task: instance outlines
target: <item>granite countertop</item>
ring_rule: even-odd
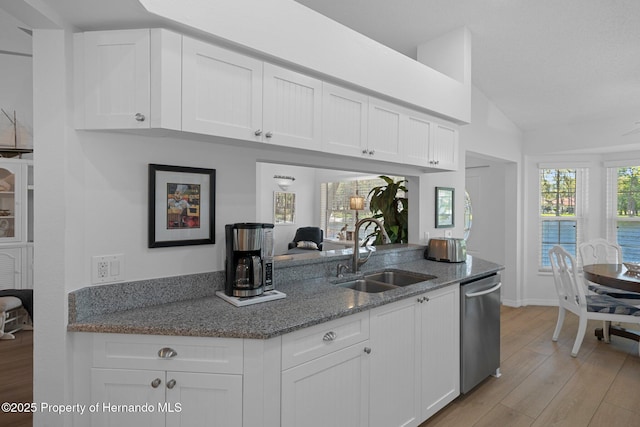
[[[435,279],[379,293],[365,293],[337,286],[335,278],[319,278],[307,280],[294,280],[276,284],[276,289],[287,294],[287,298],[241,307],[236,307],[214,295],[140,308],[136,308],[92,316],[69,323],[68,330],[74,332],[92,332],[240,338],[266,339],[393,302],[463,281],[500,271],[504,267],[491,262],[469,256],[464,263],[442,263],[423,259],[385,267],[435,275]],[[354,275],[346,275],[342,281],[353,279]]]

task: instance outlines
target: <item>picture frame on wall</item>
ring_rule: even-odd
[[[296,202],[296,193],[290,192],[284,192],[274,191],[274,225],[290,225],[295,224]]]
[[[455,190],[454,188],[444,187],[436,187],[435,198],[435,228],[454,228],[455,197],[454,199]]]
[[[148,230],[148,247],[152,248],[178,246],[215,244],[215,169],[210,169],[154,164],[149,164],[148,191],[149,207]]]

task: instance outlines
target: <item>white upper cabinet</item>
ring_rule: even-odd
[[[260,139],[259,135],[262,121],[262,61],[249,57],[200,41],[184,37],[183,44],[182,119],[182,130],[191,132],[250,140]]]
[[[429,166],[429,151],[432,135],[433,123],[425,115],[421,115],[417,113],[409,113],[404,117],[403,126],[403,163],[420,166]]]
[[[155,127],[178,129],[180,115],[179,90],[181,35],[164,30],[134,30],[85,32],[75,35],[75,53],[78,58],[75,69],[77,101],[76,117],[77,127],[87,129],[137,129]]]
[[[456,170],[458,166],[458,130],[454,127],[441,124],[434,124],[434,135],[430,150],[430,157],[429,166],[441,169]]]
[[[88,32],[75,35],[76,127],[82,129],[138,129],[159,128],[265,143],[280,146],[444,170],[456,170],[458,162],[458,131],[456,126],[443,123],[425,114],[343,87],[224,48],[162,29],[144,29]]]
[[[368,97],[363,94],[340,87],[329,84],[325,82],[323,86],[323,128],[322,132],[323,144],[323,151],[333,153],[354,156],[361,156],[367,151],[367,129]]]
[[[398,106],[369,96],[368,130],[367,155],[373,159],[378,160],[397,162],[401,160],[401,128],[402,114]]]
[[[265,141],[272,144],[306,149],[321,150],[322,81],[305,75],[264,62],[263,89],[263,124],[262,135]]]

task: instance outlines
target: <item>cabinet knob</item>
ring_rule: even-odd
[[[171,380],[167,382],[166,387],[169,389],[173,389],[176,384],[176,380],[175,379],[171,379]]]
[[[146,118],[143,114],[139,113],[136,113],[135,116],[135,120],[139,121],[140,122],[144,122]]]
[[[367,347],[366,348],[365,346],[364,351],[366,354],[370,354],[371,352],[371,348]]]
[[[331,331],[329,332],[327,332],[323,337],[323,341],[333,341],[337,338],[337,334],[335,332]]]
[[[271,132],[267,132],[265,135],[266,138],[271,138],[273,135],[273,133]]]
[[[255,131],[254,134],[256,136],[260,136],[262,134],[262,130],[260,129],[259,129]]]
[[[425,302],[429,302],[431,300],[427,297],[425,297],[423,298]]]
[[[158,356],[165,359],[172,358],[176,356],[177,356],[177,352],[174,349],[166,347],[161,349],[158,352]]]
[[[159,387],[161,383],[161,379],[157,378],[151,382],[151,386],[154,388],[155,388]]]
[[[368,154],[370,155],[374,155],[375,154],[375,150],[369,150]]]
[[[368,154],[368,150],[367,149],[363,149],[362,152],[362,154]]]

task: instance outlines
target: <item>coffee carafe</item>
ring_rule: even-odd
[[[272,236],[273,224],[251,223],[238,223],[225,225],[226,247],[226,274],[225,293],[230,296],[243,297],[257,296],[263,293],[265,289],[273,289],[272,273],[273,263],[272,257],[273,251],[273,241]]]

